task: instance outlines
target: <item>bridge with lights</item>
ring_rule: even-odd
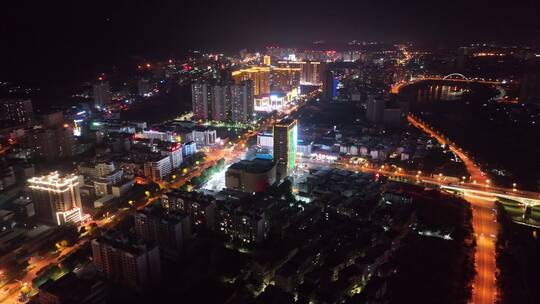
[[[501,86],[514,83],[514,80],[485,79],[486,78],[471,78],[464,75],[460,73],[451,73],[445,76],[437,75],[424,75],[413,78],[407,81],[403,81],[393,84],[391,88],[391,93],[398,94],[403,87],[414,84],[426,81],[442,81],[454,83],[477,83],[490,85]]]

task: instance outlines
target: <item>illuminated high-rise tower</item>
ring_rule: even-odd
[[[81,203],[81,198],[79,189],[81,184],[79,176],[72,174],[64,176],[60,176],[58,172],[53,172],[48,175],[32,178],[28,180],[29,187],[31,191],[31,196],[33,200],[37,219],[42,221],[59,225],[69,222],[79,222],[82,220]]]
[[[274,160],[276,163],[276,174],[278,179],[282,180],[289,176],[294,170],[296,163],[297,141],[297,121],[292,119],[285,119],[273,125],[274,155]]]

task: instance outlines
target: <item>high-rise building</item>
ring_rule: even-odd
[[[112,96],[111,95],[109,82],[107,81],[103,81],[100,77],[99,82],[98,82],[93,85],[93,89],[94,105],[96,107],[102,108],[107,106],[111,101]]]
[[[273,92],[281,92],[285,93],[290,91],[294,88],[297,88],[300,84],[301,72],[301,68],[281,67],[272,67],[270,76],[271,90]]]
[[[122,236],[105,235],[91,241],[93,260],[97,270],[109,279],[135,290],[142,290],[159,283],[161,276],[161,269],[159,247],[135,243]]]
[[[270,67],[250,67],[250,68],[234,71],[232,73],[232,77],[235,83],[239,84],[243,81],[248,80],[252,80],[253,84],[254,96],[257,96],[270,93]]]
[[[375,96],[370,95],[369,97],[368,95],[367,105],[366,118],[367,120],[375,123],[382,122],[384,116],[384,112],[386,104],[385,100],[378,98],[373,97]]]
[[[235,84],[228,83],[212,85],[205,83],[196,83],[192,85],[192,99],[194,118],[196,120],[204,120],[227,121],[246,123],[250,121],[253,113],[254,103],[254,88],[253,81],[249,80],[242,80]]]
[[[10,124],[15,125],[20,125],[30,123],[33,119],[33,111],[32,104],[31,100],[27,99],[11,99],[7,100],[1,100],[0,103],[1,107],[0,110],[0,114],[7,119]]]
[[[205,121],[210,119],[212,117],[211,114],[212,107],[211,106],[213,91],[211,84],[204,82],[192,83],[192,107],[194,116],[192,117],[196,120],[201,120]]]
[[[279,61],[278,64],[279,67],[284,67],[300,69],[301,73],[300,82],[302,84],[315,85],[319,85],[323,82],[322,79],[322,75],[324,75],[324,63],[317,61]]]
[[[81,181],[82,177],[71,174],[62,176],[57,172],[53,172],[47,175],[39,177],[35,177],[28,180],[28,184],[34,204],[36,216],[39,220],[49,223],[60,225],[69,222],[79,222],[82,220],[80,191]]]
[[[238,85],[234,85],[230,86],[231,95],[230,114],[230,121],[236,123],[236,122],[243,123],[249,123],[252,119],[254,108],[254,94],[253,81],[247,80],[242,82]]]
[[[252,67],[232,72],[232,78],[236,84],[241,84],[242,81],[249,80],[253,81],[253,89],[255,97],[266,95],[274,91],[284,92],[288,92],[294,88],[298,87],[301,82],[301,75],[302,69],[300,65],[295,66],[282,66],[278,67],[260,66]]]
[[[297,139],[297,121],[295,120],[286,118],[273,126],[274,150],[274,160],[276,163],[276,175],[278,180],[284,179],[292,173],[296,165]]]
[[[211,101],[212,111],[211,109],[212,116],[212,120],[217,121],[226,121],[229,116],[229,111],[231,103],[231,91],[229,86],[225,85],[214,85],[213,88],[213,93]]]
[[[323,85],[324,95],[325,99],[330,100],[332,100],[337,94],[337,87],[338,81],[335,76],[333,71],[327,69],[324,73],[324,78]]]
[[[28,137],[28,144],[32,151],[35,157],[48,160],[53,160],[70,157],[74,155],[75,141],[73,131],[69,126],[64,126],[52,129],[37,127],[30,130]]]
[[[158,244],[162,255],[167,258],[176,259],[182,251],[187,241],[191,236],[191,218],[187,213],[179,211],[170,211],[159,205],[151,205],[137,212],[135,216],[135,231],[138,237],[148,242],[153,242]]]

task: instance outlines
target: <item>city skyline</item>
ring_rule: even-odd
[[[1,31],[6,48],[2,50],[3,77],[7,80],[34,81],[49,83],[59,80],[67,82],[74,75],[87,77],[111,65],[122,65],[137,58],[180,57],[192,49],[232,53],[242,48],[261,49],[268,45],[287,46],[306,48],[316,41],[327,41],[332,49],[336,44],[352,40],[424,43],[433,47],[464,45],[473,42],[538,45],[540,38],[534,29],[535,11],[534,1],[525,0],[502,3],[490,1],[459,1],[434,4],[424,1],[410,1],[406,5],[399,1],[351,3],[347,1],[329,3],[297,2],[281,2],[269,4],[259,1],[227,3],[219,1],[168,1],[152,4],[145,2],[95,2],[91,4],[63,1],[48,3],[34,3],[32,9],[17,3],[2,4],[6,13]],[[281,18],[282,14],[292,14],[292,18]],[[75,66],[83,67],[89,71],[78,71]],[[16,18],[23,13],[27,18]],[[13,75],[16,70],[25,72]]]
[[[57,304],[157,303],[304,303],[337,304],[375,303],[506,304],[540,302],[540,261],[540,163],[536,159],[540,152],[540,49],[534,1],[456,1],[439,3],[424,1],[234,1],[99,1],[66,3],[6,4],[0,69],[0,303]]]

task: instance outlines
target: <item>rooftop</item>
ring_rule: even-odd
[[[253,160],[241,160],[241,161],[231,165],[228,170],[240,170],[245,171],[251,173],[262,173],[266,172],[270,170],[274,167],[274,163],[273,160],[257,158]]]

